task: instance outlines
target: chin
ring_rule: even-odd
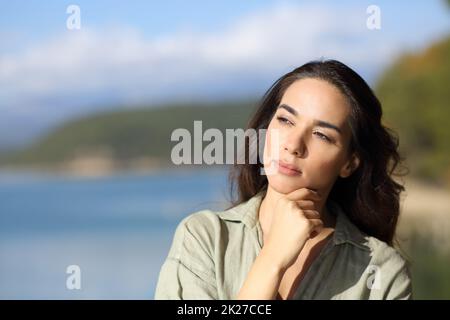
[[[306,187],[305,183],[302,182],[292,178],[288,177],[281,176],[277,174],[270,177],[268,177],[268,182],[271,188],[278,193],[287,194],[298,189]]]

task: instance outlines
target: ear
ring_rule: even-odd
[[[354,153],[353,153],[349,160],[347,162],[341,169],[339,175],[340,177],[345,178],[349,177],[358,167],[360,163],[360,160],[358,156]]]

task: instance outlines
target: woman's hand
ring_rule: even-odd
[[[302,188],[280,198],[275,207],[269,233],[262,249],[260,253],[257,257],[241,289],[238,294],[237,299],[275,299],[283,276],[288,267],[292,265],[297,259],[307,240],[315,234],[320,232],[323,227],[319,214],[316,210],[316,203],[320,200],[320,196],[315,192],[306,188]]]
[[[264,253],[273,259],[272,261],[279,270],[285,270],[295,262],[306,242],[309,238],[313,237],[321,231],[323,227],[323,223],[316,208],[316,203],[320,200],[320,196],[313,190],[305,188],[301,188],[290,193],[279,199],[275,207],[269,233],[263,248]]]

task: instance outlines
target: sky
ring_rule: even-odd
[[[443,0],[421,1],[263,1],[259,0],[201,1],[33,1],[0,1],[0,149],[29,143],[62,122],[94,112],[145,105],[151,106],[169,102],[207,101],[228,99],[259,98],[278,77],[308,61],[321,58],[332,58],[340,60],[356,70],[373,86],[384,70],[405,52],[417,52],[450,33],[450,10]],[[380,10],[380,29],[370,30],[366,24],[368,18],[367,7],[375,4]],[[69,5],[77,5],[80,10],[80,29],[69,30],[66,23],[72,14],[66,12]]]

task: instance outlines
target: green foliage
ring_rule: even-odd
[[[430,236],[422,234],[418,232],[413,232],[410,237],[410,242],[408,250],[407,250],[411,260],[411,266],[413,286],[413,293],[414,299],[450,299],[450,254],[444,250],[439,250],[434,244],[429,241]]]
[[[406,159],[413,175],[433,181],[450,183],[450,92],[449,88],[450,80],[450,37],[428,48],[424,53],[404,55],[387,70],[381,79],[376,90],[383,105],[385,124],[393,128],[398,132],[400,139],[400,148]]]

